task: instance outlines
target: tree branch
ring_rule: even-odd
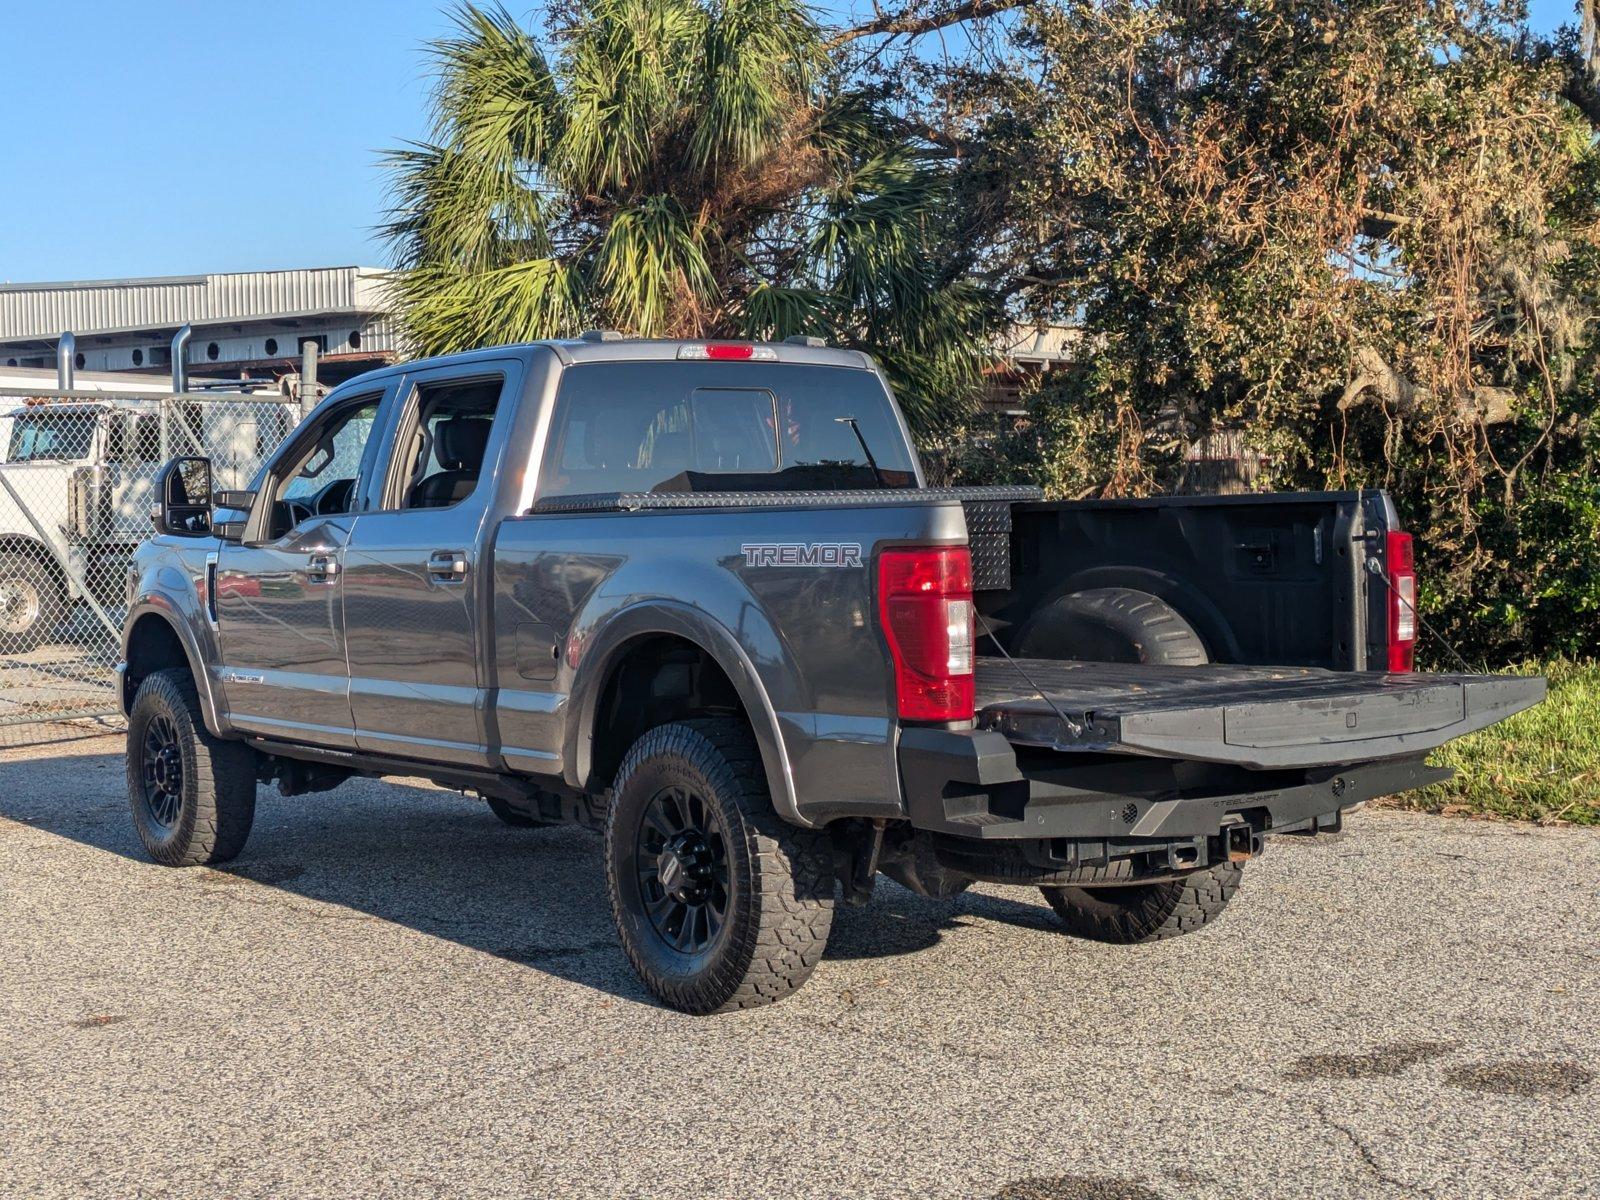
[[[1563,82],[1560,94],[1582,113],[1592,126],[1600,127],[1600,90],[1586,74],[1578,71],[1571,71]]]
[[[963,138],[927,121],[908,119],[895,120],[895,127],[906,137],[923,141],[943,152],[939,157],[962,157],[976,149],[978,144],[971,139]]]
[[[981,19],[1015,9],[1030,6],[1035,0],[965,0],[952,4],[942,4],[928,12],[919,11],[918,0],[912,0],[905,8],[892,12],[884,12],[864,24],[841,31],[828,41],[827,48],[833,49],[862,38],[873,37],[916,37],[971,20]]]

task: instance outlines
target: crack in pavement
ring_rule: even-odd
[[[799,1023],[833,1035],[859,1035],[893,1053],[897,1061],[909,1066],[927,1061],[925,1055],[907,1055],[904,1035],[881,1030],[876,1025],[844,1024],[841,1020],[845,1013],[832,1018],[805,1016],[799,1017]],[[922,1042],[950,1054],[981,1062],[1008,1063],[1013,1061],[1012,1056],[1004,1053],[983,1051],[956,1045],[944,1040],[923,1038]]]
[[[399,1100],[390,1101],[381,1095],[365,1072],[357,1072],[356,1081],[362,1090],[380,1102],[380,1111],[336,1126],[307,1140],[315,1144],[343,1140],[355,1132],[368,1130],[402,1119],[411,1119],[436,1110],[454,1101],[466,1100],[474,1095],[477,1089],[475,1085],[452,1089],[431,1099],[418,1102]],[[611,1051],[598,1051],[579,1057],[521,1071],[521,1077],[528,1080],[547,1079],[604,1057]]]
[[[1341,1134],[1352,1146],[1371,1173],[1381,1182],[1412,1195],[1437,1197],[1437,1191],[1426,1185],[1412,1183],[1391,1174],[1385,1170],[1368,1144],[1357,1132],[1334,1118],[1322,1103],[1314,1103],[1313,1108],[1320,1120],[1329,1127]]]
[[[1412,1183],[1391,1174],[1382,1166],[1373,1150],[1357,1131],[1334,1118],[1323,1101],[1309,1101],[1310,1110],[1325,1126],[1341,1135],[1350,1145],[1370,1173],[1380,1182],[1411,1195],[1437,1198],[1437,1191],[1426,1185]],[[1235,1081],[1235,1090],[1247,1092],[1281,1105],[1291,1105],[1291,1098],[1242,1081]]]

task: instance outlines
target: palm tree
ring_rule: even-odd
[[[613,327],[641,336],[778,338],[803,333],[870,350],[882,358],[912,418],[928,428],[958,414],[974,394],[986,357],[989,311],[948,241],[951,201],[947,167],[933,148],[903,135],[882,101],[846,83],[837,56],[852,34],[828,36],[800,0],[579,0],[541,40],[497,7],[462,6],[454,11],[455,31],[432,48],[437,74],[432,140],[391,152],[392,208],[386,231],[395,250],[401,321],[416,349],[428,353],[575,333],[586,327]]]

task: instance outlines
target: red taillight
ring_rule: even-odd
[[[739,344],[709,344],[707,348],[707,358],[714,360],[747,360],[752,357],[754,350],[753,345]]]
[[[1417,597],[1412,534],[1390,531],[1386,536],[1386,567],[1389,584],[1388,595],[1388,670],[1392,672],[1408,672],[1414,670],[1417,621],[1415,608]]]
[[[898,715],[906,720],[969,721],[974,715],[974,616],[970,555],[967,547],[924,547],[886,550],[880,555],[878,568],[879,616],[894,664]]]

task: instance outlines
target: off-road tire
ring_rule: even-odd
[[[1005,885],[1038,886],[1088,885],[1131,880],[1134,876],[1134,862],[1127,857],[1057,869],[1029,862],[1021,845],[998,840],[985,841],[950,835],[934,835],[934,850],[940,864],[947,869],[967,876],[977,881]]]
[[[26,623],[12,629],[10,612],[0,613],[0,653],[25,653],[52,639],[69,615],[70,599],[59,574],[29,553],[0,552],[0,595],[13,596],[18,606],[17,618]]]
[[[1041,607],[1020,629],[1014,650],[1020,657],[1137,663],[1149,665],[1192,666],[1208,664],[1209,656],[1203,641],[1186,619],[1162,598],[1135,589],[1112,587],[1071,592]]]
[[[1155,941],[1195,932],[1220,916],[1240,884],[1243,866],[1229,861],[1174,880],[1150,884],[1103,888],[1045,887],[1040,889],[1070,935],[1103,942],[1125,944]]]
[[[233,859],[242,850],[253,824],[257,785],[255,752],[243,743],[215,738],[205,728],[193,679],[186,669],[176,668],[154,672],[140,683],[128,719],[127,784],[135,829],[147,853],[160,864],[177,867],[218,863]],[[145,790],[147,739],[152,724],[161,718],[170,724],[182,769],[177,812],[173,820],[165,824],[157,819]]]
[[[613,914],[624,951],[647,988],[666,1005],[696,1015],[756,1007],[777,1001],[804,984],[821,958],[831,929],[836,889],[830,842],[824,833],[800,829],[779,818],[773,808],[761,759],[750,730],[740,720],[692,719],[648,730],[626,754],[616,779],[604,829],[607,876]],[[637,865],[640,830],[651,803],[668,788],[691,788],[720,819],[727,871],[726,912],[720,932],[702,951],[692,954],[674,948],[646,915]]]
[[[538,821],[512,807],[507,801],[496,797],[486,797],[488,806],[495,816],[506,826],[514,828],[532,828],[540,826],[543,822]]]

